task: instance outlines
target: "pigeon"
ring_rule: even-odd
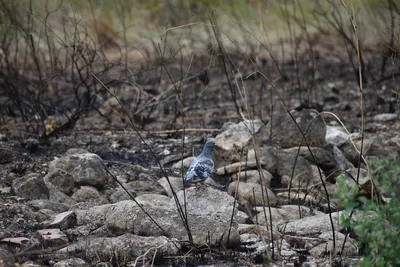
[[[216,145],[214,141],[209,140],[205,144],[201,153],[191,164],[186,174],[185,186],[188,187],[192,185],[192,184],[196,184],[196,189],[198,183],[202,183],[209,177],[210,177],[214,169],[214,163],[212,157],[212,152]]]

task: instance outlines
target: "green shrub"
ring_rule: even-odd
[[[396,154],[393,154],[390,158],[382,160],[378,160],[371,163],[371,171],[380,193],[390,199],[387,204],[380,204],[363,196],[358,196],[358,189],[356,185],[349,185],[341,176],[337,179],[339,190],[334,200],[345,208],[341,223],[343,227],[351,228],[361,247],[361,252],[364,257],[360,266],[400,266],[400,258],[398,253],[400,250],[400,214],[400,187],[399,183],[400,177],[400,165]]]

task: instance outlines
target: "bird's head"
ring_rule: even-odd
[[[214,140],[210,140],[206,142],[204,146],[206,148],[208,148],[212,150],[213,148],[217,147],[217,146]]]

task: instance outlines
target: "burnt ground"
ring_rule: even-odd
[[[360,132],[361,115],[358,79],[350,60],[343,52],[341,47],[333,50],[322,41],[314,45],[313,61],[307,49],[299,54],[297,63],[292,59],[282,60],[282,55],[275,58],[279,71],[271,58],[254,55],[234,54],[225,54],[226,73],[220,56],[203,55],[177,62],[172,58],[142,66],[132,65],[131,72],[125,72],[121,64],[108,64],[102,71],[99,63],[97,75],[121,101],[148,145],[144,144],[134,130],[121,107],[114,100],[96,81],[89,77],[85,83],[72,77],[72,71],[65,70],[47,83],[42,98],[30,98],[39,87],[38,81],[23,75],[16,77],[4,71],[2,79],[1,113],[0,186],[2,190],[0,194],[0,238],[28,236],[41,227],[41,215],[36,211],[22,204],[27,201],[16,196],[9,189],[14,178],[30,172],[46,174],[50,160],[62,156],[69,148],[82,148],[100,155],[114,172],[136,177],[140,180],[141,167],[152,171],[142,178],[144,182],[156,183],[162,174],[151,151],[167,166],[185,156],[192,155],[192,147],[196,153],[206,138],[217,134],[224,123],[230,121],[239,122],[238,109],[246,117],[253,116],[267,123],[280,113],[285,112],[283,104],[278,96],[278,92],[289,110],[311,108],[336,114],[351,132]],[[373,119],[375,115],[383,113],[399,113],[398,92],[400,82],[399,61],[381,73],[382,52],[377,49],[364,53],[365,61],[364,105],[365,109],[365,137],[382,139],[382,144],[399,151],[400,147],[391,140],[399,134],[398,121],[378,124]],[[46,121],[50,114],[55,120],[50,134],[44,135]],[[185,125],[185,151],[181,152],[183,132],[177,130],[183,128],[182,117]],[[333,116],[323,116],[328,124],[336,125]],[[274,81],[274,90],[263,75]],[[134,195],[143,193],[139,185]]]

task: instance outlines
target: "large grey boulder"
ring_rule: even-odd
[[[132,201],[123,201],[116,204],[110,211],[105,221],[105,225],[111,235],[116,235],[128,232],[144,236],[166,236],[176,238],[181,241],[189,241],[186,229],[176,210],[171,210],[171,208],[153,206],[141,204],[148,214],[146,214]],[[200,245],[207,244],[213,246],[220,245],[220,242],[228,232],[229,228],[229,222],[219,221],[203,216],[199,216],[188,214],[188,224],[193,237],[193,243]],[[151,220],[148,215],[152,216]]]
[[[58,168],[50,169],[48,173],[44,178],[44,179],[47,183],[51,183],[60,191],[66,194],[70,194],[74,188],[74,179],[73,175],[66,171],[62,169]]]
[[[141,205],[147,214],[132,200],[124,201],[113,204],[93,207],[87,210],[75,210],[78,225],[83,227],[86,225],[92,229],[101,229],[104,225],[108,235],[115,236],[128,232],[144,236],[159,236],[163,235],[172,238],[176,238],[181,241],[189,241],[187,231],[178,213],[174,200],[170,200],[168,206],[161,205],[157,204],[158,199],[139,197],[138,199]],[[228,247],[233,247],[239,243],[239,236],[237,230],[237,223],[231,223],[232,212],[237,213],[233,208],[233,199],[227,193],[208,187],[197,190],[193,188],[186,190],[186,208],[189,227],[195,244],[208,244],[212,246],[222,245]],[[181,191],[176,194],[182,206],[184,196],[183,191]],[[184,205],[181,210],[185,210]]]
[[[312,166],[307,160],[300,156],[297,157],[293,154],[271,146],[266,146],[258,149],[258,154],[260,161],[261,159],[263,169],[265,169],[269,172],[275,174],[279,177],[281,177],[281,186],[284,187],[306,188],[320,182],[320,178],[314,175]],[[255,150],[250,150],[248,154],[248,160],[255,160]]]
[[[334,169],[336,166],[336,162],[334,157],[332,153],[326,149],[319,147],[310,147],[303,146],[299,147],[296,147],[290,148],[283,150],[294,155],[297,155],[297,153],[301,156],[306,159],[310,162],[317,165],[323,169],[328,170]],[[311,154],[310,152],[311,149]]]
[[[56,159],[49,163],[49,175],[46,179],[50,182],[56,185],[57,188],[66,186],[61,192],[70,192],[71,188],[71,184],[70,177],[73,177],[74,186],[79,185],[89,185],[101,189],[105,186],[109,179],[101,158],[97,155],[83,150],[71,149],[61,158]],[[69,182],[64,182],[67,177]]]
[[[224,124],[221,130],[221,133],[216,136],[215,141],[219,148],[215,150],[214,154],[215,158],[216,168],[226,165],[230,163],[240,161],[240,156],[243,149],[247,150],[247,148],[252,142],[252,135],[260,132],[262,128],[265,128],[265,125],[259,120],[245,120],[239,123],[235,123],[229,122]]]
[[[300,111],[294,110],[290,111],[296,122],[296,124],[288,113],[283,114],[278,116],[271,122],[267,126],[268,132],[272,127],[272,134],[269,139],[273,143],[277,143],[283,148],[288,148],[306,145],[306,141],[303,140],[303,136],[299,130],[298,125],[305,136],[309,146],[323,147],[325,143],[326,128],[326,124],[322,116],[318,116],[319,113],[315,110],[311,109],[304,109]]]
[[[186,198],[186,210],[189,215],[198,216],[225,222],[230,220],[232,216],[233,211],[235,216],[237,211],[233,210],[234,198],[225,192],[215,189],[211,187],[205,187],[200,189],[192,188],[188,188],[185,192],[182,190],[177,193],[177,197],[182,206],[185,202],[185,196]],[[176,204],[174,200],[175,199],[171,199],[169,205],[172,210],[176,209]]]

